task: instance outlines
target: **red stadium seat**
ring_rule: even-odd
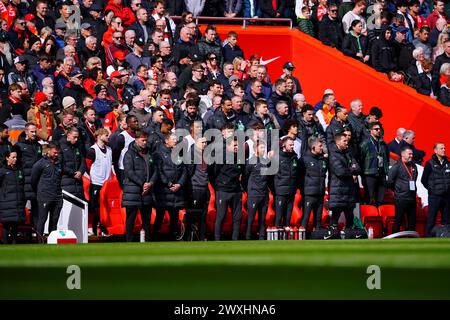
[[[426,236],[426,223],[428,211],[428,207],[422,208],[420,204],[418,203],[416,211],[416,230],[422,238]]]
[[[381,205],[379,208],[379,212],[381,216],[383,221],[383,225],[385,229],[385,235],[393,234],[392,233],[392,229],[394,222],[395,210],[395,206],[391,204],[386,204],[388,205]],[[400,227],[400,231],[401,231],[405,230],[406,222],[404,218],[402,225]]]
[[[381,238],[383,234],[383,220],[378,211],[377,207],[369,205],[361,205],[360,208],[360,214],[361,220],[364,225],[366,229],[372,227],[374,232],[374,238]]]
[[[383,203],[386,204],[394,204],[394,192],[392,190],[388,189],[386,189],[384,196]]]

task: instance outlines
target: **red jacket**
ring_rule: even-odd
[[[446,15],[444,14],[440,15],[437,11],[433,11],[427,18],[427,23],[431,31],[432,30],[433,30],[436,24],[436,22],[441,16],[448,21],[448,19]]]
[[[122,4],[120,5],[116,4],[113,0],[110,0],[105,9],[104,12],[108,12],[106,11],[111,10],[113,11],[115,16],[119,16],[120,17],[125,28],[129,26],[136,21],[134,14],[130,8],[126,7]]]

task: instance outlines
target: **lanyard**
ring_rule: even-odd
[[[374,139],[371,137],[370,140],[374,146],[377,152],[378,155],[380,152],[379,147],[379,143],[375,143]]]
[[[407,172],[410,177],[411,180],[413,180],[412,171],[413,170],[411,165],[411,170],[409,170],[406,164],[402,161],[402,163],[404,166]]]

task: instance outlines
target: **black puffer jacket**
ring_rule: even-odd
[[[157,174],[152,156],[147,149],[140,152],[135,142],[132,142],[124,156],[124,176],[122,200],[122,206],[128,208],[137,207],[141,207],[144,205],[149,205],[153,203],[153,188],[157,179]],[[149,181],[152,185],[152,187],[146,195],[143,195],[143,184]]]
[[[223,164],[215,164],[211,167],[213,172],[211,176],[213,186],[216,191],[220,191],[234,193],[238,193],[242,191],[241,178],[245,173],[245,164],[237,164],[237,158],[230,164],[226,163],[226,151],[224,151],[224,157]]]
[[[352,135],[353,133],[352,126],[348,120],[344,122],[341,122],[336,119],[336,117],[333,117],[329,125],[326,130],[326,139],[327,145],[334,143],[334,138],[336,134],[341,133],[347,128],[351,128],[349,129],[352,130]],[[353,139],[353,134],[352,136],[352,141]]]
[[[329,165],[330,169],[329,186],[329,208],[346,207],[350,207],[354,205],[355,201],[355,183],[352,177],[360,174],[361,170],[356,160],[348,150],[339,150],[334,142],[329,148]]]
[[[43,202],[62,200],[62,189],[61,185],[62,175],[62,164],[59,160],[54,163],[45,155],[37,162],[33,166],[31,176],[31,184],[33,189],[36,193],[38,201]]]
[[[422,177],[422,183],[428,191],[430,195],[446,196],[449,197],[450,195],[450,164],[446,156],[443,159],[443,163],[441,164],[436,155],[433,155],[431,159],[426,163]]]
[[[324,132],[322,127],[317,121],[313,120],[310,122],[306,122],[303,117],[298,116],[300,117],[297,117],[297,121],[299,125],[298,128],[298,136],[302,142],[301,149],[301,154],[306,154],[306,153],[308,149],[308,139],[313,136],[322,138],[324,140],[325,137]]]
[[[156,206],[163,207],[181,208],[185,207],[185,186],[187,182],[188,175],[186,166],[182,162],[180,157],[178,163],[174,163],[171,158],[171,152],[173,151],[164,145],[162,145],[155,154],[155,161],[158,177],[154,190],[155,190]],[[172,192],[168,187],[174,184],[180,184],[181,188],[176,192]]]
[[[36,141],[31,141],[21,137],[17,145],[19,148],[19,158],[21,159],[22,167],[25,179],[25,196],[27,200],[32,200],[36,199],[36,194],[32,187],[31,182],[31,174],[33,165],[40,159],[42,158],[42,148],[40,144]]]
[[[226,116],[222,110],[221,108],[217,108],[214,112],[214,114],[208,119],[207,124],[207,129],[216,129],[221,130],[222,127],[227,123],[231,123],[236,124],[237,118],[235,114],[234,110],[231,110],[231,114],[230,116]]]
[[[274,181],[275,195],[292,196],[296,193],[296,190],[298,186],[299,176],[299,171],[298,160],[295,152],[289,153],[283,152],[285,151],[280,151],[279,156],[279,169],[277,173],[274,177]]]
[[[262,174],[264,169],[268,168],[268,163],[262,163],[257,157],[252,157],[247,161],[246,168],[245,178],[246,182],[246,190],[248,194],[248,197],[258,197],[267,196],[268,194],[269,180],[270,176],[266,174]]]
[[[147,144],[150,151],[150,153],[154,154],[155,152],[159,151],[160,147],[164,144],[164,134],[162,133],[158,130],[159,131],[154,131],[153,133],[149,135]]]
[[[417,187],[415,187],[415,190],[410,190],[410,181],[416,181],[418,176],[417,166],[412,162],[408,165],[404,165],[401,158],[391,167],[389,171],[388,180],[388,186],[394,190],[394,199],[397,201],[401,200],[404,201],[408,201],[412,202],[416,201],[416,193]],[[412,177],[409,176],[407,169],[404,167],[407,166],[410,173]]]
[[[319,40],[324,44],[331,47],[340,49],[342,44],[343,39],[342,30],[342,25],[337,19],[331,20],[327,13],[323,18],[319,24]]]
[[[202,119],[197,113],[193,120],[189,117],[186,111],[184,111],[181,116],[179,120],[179,121],[176,122],[176,129],[182,129],[187,130],[188,134],[190,131],[190,125],[191,121],[201,121],[203,124]]]
[[[327,160],[321,155],[315,155],[308,151],[300,160],[299,167],[300,165],[300,189],[303,196],[310,196],[323,197],[325,194],[325,183],[328,166]]]
[[[382,31],[380,37],[376,40],[373,43],[371,50],[372,65],[377,71],[386,73],[393,70],[397,69],[397,60],[396,51],[393,44],[392,40],[386,40],[385,34],[388,30],[392,32],[392,28],[388,26],[382,26]]]
[[[24,175],[22,169],[3,166],[5,167],[0,167],[0,221],[4,223],[7,222],[20,222],[25,220],[25,205],[26,203],[24,189]]]
[[[360,145],[365,139],[370,137],[370,134],[366,126],[366,116],[362,113],[358,116],[356,116],[351,110],[348,117],[348,121],[350,122],[352,129],[352,133],[354,134],[353,138],[355,141],[355,145]]]
[[[82,175],[86,172],[86,167],[85,158],[82,152],[81,146],[77,144],[73,145],[66,140],[68,139],[61,139],[60,144],[61,149],[61,153],[60,157],[63,164],[63,174],[61,183],[62,189],[72,194],[82,200],[84,199],[83,179],[74,179],[75,172],[79,171]]]

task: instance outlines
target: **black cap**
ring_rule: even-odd
[[[143,39],[140,37],[138,38],[136,38],[134,43],[138,45],[139,46],[144,46],[144,44],[145,44]]]
[[[195,62],[202,61],[202,59],[198,54],[194,53],[189,53],[188,57],[191,61]]]
[[[95,4],[93,4],[89,7],[88,11],[92,11],[101,12],[102,10],[102,9],[99,5]]]
[[[291,63],[293,62],[287,62],[283,65],[283,69],[293,69],[296,67]]]

